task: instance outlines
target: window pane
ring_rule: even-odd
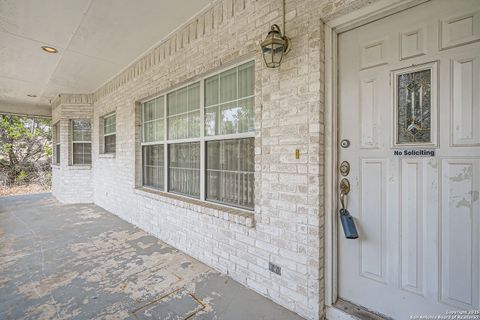
[[[109,116],[105,118],[104,119],[104,134],[108,134],[113,133],[116,131],[116,119],[115,121],[116,116],[114,114],[113,116]]]
[[[188,111],[188,91],[187,87],[186,87],[177,91],[177,108],[175,114],[183,113]]]
[[[252,61],[238,67],[238,98],[241,98],[254,95],[254,83],[255,79],[254,74],[254,62]]]
[[[239,142],[239,155],[240,153],[238,167],[240,171],[254,172],[255,168],[254,157],[255,152],[254,145],[254,138],[249,138],[251,139],[242,139],[238,140]]]
[[[59,142],[56,146],[55,154],[56,162],[54,163],[59,164],[60,164],[60,146]]]
[[[162,97],[159,97],[154,100],[155,104],[155,119],[162,119],[164,116],[164,96],[160,96]]]
[[[173,144],[169,145],[169,191],[180,193],[198,198],[200,193],[200,147],[199,143],[182,143],[180,144]]]
[[[72,125],[73,141],[91,141],[91,125],[90,120],[79,120],[75,119],[77,120],[72,120]]]
[[[220,99],[219,103],[235,100],[237,97],[237,68],[232,69],[224,72],[220,74],[220,96],[219,94]]]
[[[254,119],[255,119],[254,108],[254,104],[255,100],[253,96],[255,87],[254,62],[253,61],[219,74],[218,78],[212,77],[205,81],[205,100],[206,104],[205,113],[205,136],[233,134],[248,132],[254,132],[255,128]],[[219,97],[217,97],[218,93],[217,85],[219,82]],[[218,107],[213,104],[218,102],[221,103]]]
[[[73,152],[72,150],[73,156],[73,164],[91,164],[91,143],[73,143]]]
[[[56,143],[60,143],[60,126],[61,125],[57,124],[55,126],[55,133]]]
[[[143,121],[150,121],[154,119],[155,113],[155,101],[147,101],[143,106]]]
[[[73,155],[83,155],[83,143],[74,143],[73,146],[73,152],[72,150]]]
[[[218,134],[218,130],[217,126],[218,120],[218,106],[207,108],[205,110],[205,135],[210,136]]]
[[[196,137],[200,136],[200,112],[198,111],[194,111],[196,112],[192,112],[188,113],[188,137]]]
[[[91,164],[91,153],[86,153],[88,154],[84,154],[84,164]]]
[[[143,134],[143,142],[149,142],[160,141],[164,140],[164,121],[163,117],[164,113],[164,97],[163,96],[147,102],[142,105],[143,111],[142,110],[143,118],[142,126]]]
[[[91,143],[83,143],[84,149],[84,153],[87,154],[91,154]]]
[[[155,141],[155,133],[154,122],[148,122],[143,125],[144,135],[144,142],[150,142]]]
[[[104,152],[107,153],[115,153],[116,145],[116,135],[108,135],[110,136],[105,136],[104,143]]]
[[[177,95],[176,92],[173,92],[167,95],[167,112],[168,116],[172,115],[177,113],[177,98],[176,100]]]
[[[181,114],[183,115],[174,116],[170,117],[168,121],[168,127],[169,131],[168,133],[169,139],[182,139],[187,138],[188,134],[188,114]]]
[[[197,83],[188,87],[188,111],[196,110],[200,108],[200,85],[201,84]]]
[[[199,137],[200,135],[199,121],[200,95],[199,89],[200,85],[198,82],[194,84],[183,88],[169,94],[168,99],[168,139],[172,140],[177,139],[182,139],[194,137]]]
[[[237,131],[238,115],[241,109],[237,106],[237,102],[232,102],[230,103],[224,104],[220,106],[220,134],[229,134],[236,133]]]
[[[169,116],[184,113],[188,111],[188,91],[187,87],[186,87],[171,93],[169,94],[168,95],[168,108],[167,106]]]
[[[215,141],[207,142],[206,184],[207,188],[206,192],[207,200],[223,203],[250,209],[254,209],[254,138],[242,139]]]
[[[164,120],[162,119],[152,122],[155,128],[155,137],[154,141],[162,141],[164,138]]]
[[[76,155],[78,154],[74,154],[73,157],[73,163],[76,164],[83,164],[83,156],[82,154]]]
[[[237,117],[238,121],[237,130],[238,133],[249,132],[255,132],[254,121],[255,117],[254,110],[254,97],[245,99],[238,101],[238,110]]]
[[[220,76],[216,75],[212,77],[205,80],[205,106],[209,106],[218,104],[219,77]]]
[[[152,145],[150,146],[145,146],[142,148],[143,158],[143,185],[159,189],[164,189],[164,145]]]

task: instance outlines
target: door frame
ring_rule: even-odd
[[[328,319],[355,319],[339,309],[333,307],[338,298],[338,247],[337,239],[338,221],[337,217],[338,195],[337,191],[338,179],[338,164],[337,160],[338,150],[338,138],[337,134],[339,129],[338,120],[338,68],[338,38],[339,34],[394,14],[431,0],[381,0],[353,12],[331,20],[325,23],[324,27],[325,47],[325,171],[325,238],[324,249],[325,295],[325,312]]]

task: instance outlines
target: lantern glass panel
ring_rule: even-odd
[[[283,57],[284,51],[284,46],[280,44],[274,44],[273,47],[273,62],[276,64],[280,64],[281,61]]]
[[[272,62],[273,58],[272,54],[273,50],[272,50],[271,46],[266,46],[262,48],[264,58],[265,62],[269,67]]]

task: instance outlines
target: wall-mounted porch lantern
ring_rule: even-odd
[[[275,68],[279,67],[283,58],[289,51],[291,46],[290,44],[290,40],[285,34],[285,0],[282,0],[283,4],[283,27],[284,35],[280,28],[277,24],[273,24],[265,40],[261,42],[261,48],[265,63],[268,68]]]

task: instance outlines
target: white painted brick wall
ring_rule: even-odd
[[[220,2],[222,22],[215,18],[215,11],[206,11],[198,22],[196,39],[179,49],[178,42],[159,46],[161,50],[171,52],[145,72],[108,94],[97,93],[97,100],[94,104],[94,202],[112,212],[273,300],[309,319],[321,318],[323,310],[323,296],[321,278],[323,264],[319,244],[320,196],[319,151],[321,147],[320,126],[320,73],[323,26],[316,12],[319,8],[315,1],[287,1],[287,8],[290,18],[287,22],[287,33],[292,39],[293,47],[280,69],[268,69],[264,66],[258,45],[264,38],[272,23],[281,23],[281,1],[248,1],[232,16],[231,1]],[[136,150],[135,102],[185,82],[197,76],[202,76],[223,65],[251,57],[255,58],[256,80],[256,189],[255,228],[250,228],[179,207],[135,193],[135,164]],[[115,159],[98,158],[98,117],[115,110],[117,115],[117,150]],[[278,263],[282,268],[281,277],[268,271],[269,261]],[[297,147],[301,154],[300,159],[294,159]],[[140,63],[138,69],[147,68]]]
[[[75,100],[76,95],[65,95],[54,108],[52,114],[52,124],[60,123],[60,164],[56,165],[52,165],[52,193],[60,201],[64,203],[93,203],[93,180],[91,166],[71,166],[71,134],[70,121],[73,119],[92,119],[93,109],[91,104],[66,104],[65,99]]]
[[[333,17],[337,11],[346,12],[376,0],[286,0],[286,31],[292,42],[292,48],[279,69],[269,69],[264,66],[259,48],[272,23],[281,24],[281,0],[219,0],[187,24],[92,95],[72,96],[71,100],[93,101],[93,170],[71,170],[66,162],[53,170],[53,189],[56,196],[64,202],[89,200],[147,231],[166,242],[213,267],[261,294],[309,319],[318,319],[324,316],[323,251],[323,196],[322,182],[323,164],[323,115],[324,39],[322,17]],[[184,202],[162,195],[154,195],[137,189],[140,177],[138,101],[158,94],[232,63],[255,58],[256,95],[255,124],[255,227],[231,222],[227,212],[201,207],[194,203]],[[117,124],[117,144],[115,157],[100,156],[99,131],[101,116],[116,110]],[[77,110],[61,108],[66,114],[59,115],[56,107],[53,119],[68,119]],[[276,263],[282,267],[281,277],[268,271],[268,262]],[[63,106],[68,104],[60,98],[56,105]],[[295,158],[295,149],[300,149],[300,159]]]

